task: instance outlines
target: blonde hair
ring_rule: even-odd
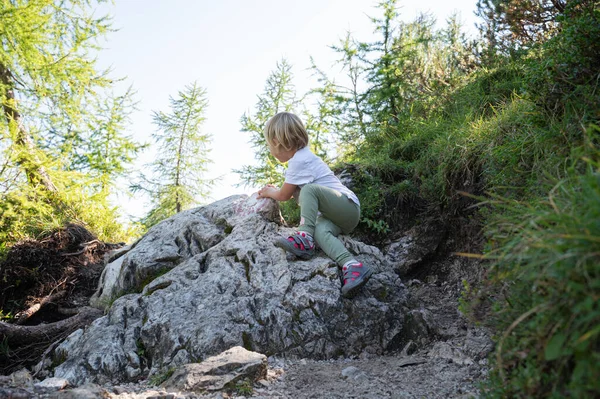
[[[269,146],[275,149],[283,148],[286,151],[300,149],[308,145],[308,134],[300,118],[294,114],[289,112],[280,112],[273,116],[266,124],[264,132],[264,136]]]

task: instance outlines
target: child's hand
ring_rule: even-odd
[[[258,191],[258,198],[269,198],[273,197],[271,195],[277,191],[277,189],[274,185],[270,184],[268,184]]]

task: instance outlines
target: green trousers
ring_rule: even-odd
[[[328,256],[341,266],[354,258],[347,250],[337,237],[341,233],[348,234],[357,226],[360,216],[360,207],[346,196],[335,190],[315,184],[308,184],[301,188],[298,201],[301,209],[301,218],[298,230],[306,232],[312,235],[319,246]]]

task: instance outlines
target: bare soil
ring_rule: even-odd
[[[99,241],[96,236],[80,225],[70,224],[62,228],[54,231],[35,240],[31,239],[20,241],[12,247],[0,264],[0,307],[2,311],[3,323],[26,326],[39,326],[64,320],[76,314],[78,309],[88,305],[90,297],[96,289],[99,277],[104,267],[104,254],[124,244],[110,244]],[[32,343],[12,343],[5,337],[0,337],[3,348],[0,352],[0,374],[7,374],[36,363],[43,352],[51,343],[71,331],[66,331],[59,336],[49,336],[44,340]]]

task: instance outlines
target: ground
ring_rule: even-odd
[[[151,398],[230,398],[239,397],[274,398],[468,398],[479,396],[479,384],[487,376],[487,357],[493,346],[488,332],[467,319],[458,309],[464,280],[477,279],[481,269],[480,263],[453,254],[452,250],[463,245],[447,239],[440,250],[403,278],[409,294],[410,316],[405,320],[407,335],[383,356],[366,355],[355,359],[340,358],[323,361],[270,357],[267,378],[253,383],[241,381],[237,386],[227,391],[202,394],[190,392],[167,392],[147,381],[113,386],[87,386],[55,392],[34,388],[35,379],[23,371],[24,377],[0,377],[0,396],[19,397],[16,390],[25,389],[34,395],[20,397],[55,397]],[[59,251],[62,255],[75,252],[82,244],[78,243],[76,247]]]

